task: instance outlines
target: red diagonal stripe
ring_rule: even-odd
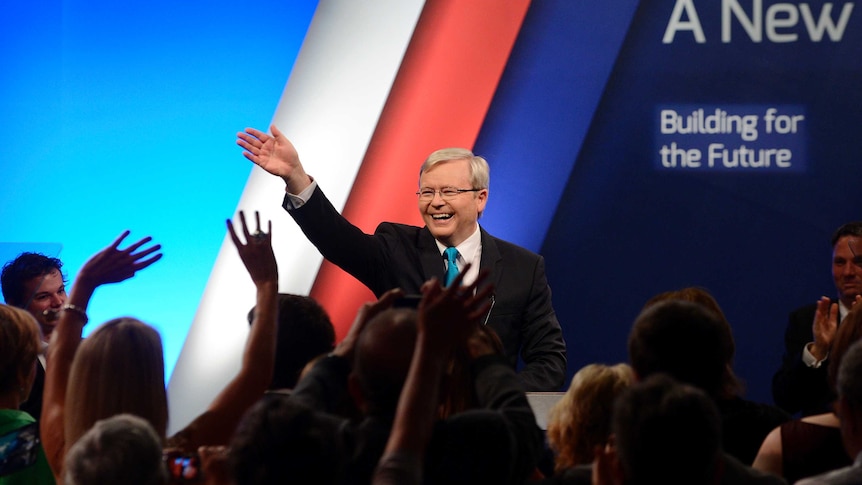
[[[381,221],[394,221],[421,225],[415,193],[420,165],[427,155],[436,149],[453,146],[473,147],[529,5],[529,0],[431,0],[426,3],[385,107],[343,212],[344,217],[370,234]],[[345,335],[359,305],[375,297],[362,284],[330,263],[325,261],[310,294],[330,312],[339,340]]]

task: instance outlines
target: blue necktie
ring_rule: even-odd
[[[455,247],[448,247],[444,253],[447,259],[448,264],[445,279],[445,286],[449,286],[456,277],[459,272],[456,262],[457,258],[459,254]]]

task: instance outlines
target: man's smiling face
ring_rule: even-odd
[[[446,246],[457,246],[473,233],[477,227],[479,214],[483,211],[487,201],[488,191],[484,189],[474,192],[463,192],[445,201],[439,191],[445,188],[464,189],[472,189],[469,160],[464,159],[440,161],[421,174],[419,184],[421,190],[429,189],[438,191],[431,200],[419,200],[419,210],[427,227],[435,238]]]

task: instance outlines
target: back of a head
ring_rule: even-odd
[[[578,465],[592,463],[594,446],[607,444],[610,434],[611,408],[616,398],[634,382],[634,376],[631,367],[626,364],[619,364],[612,366],[597,364],[590,364],[579,370],[574,376],[568,390],[549,413],[547,434],[550,447],[556,452],[555,467],[557,472]]]
[[[635,321],[628,340],[628,349],[630,362],[637,376],[642,379],[656,373],[665,373],[682,382],[696,386],[715,398],[722,397],[727,393],[727,378],[734,351],[734,345],[729,326],[715,314],[699,304],[678,300],[666,300],[645,308]]]
[[[837,383],[839,371],[843,360],[846,354],[855,343],[862,339],[862,308],[854,307],[846,316],[842,321],[836,332],[829,354],[829,359],[828,376],[830,387],[837,392]]]
[[[69,450],[65,458],[65,475],[66,485],[89,485],[112,484],[137,485],[160,485],[168,483],[168,474],[163,462],[161,440],[148,422],[138,417],[126,414],[121,414],[99,421],[78,440]]]
[[[720,419],[717,409],[709,397],[696,388],[678,383],[666,375],[655,375],[627,389],[616,402],[613,413],[612,428],[615,435],[617,452],[622,470],[628,485],[646,484],[695,485],[712,483],[721,454],[721,442]]]
[[[33,370],[41,345],[41,333],[35,319],[28,312],[12,306],[0,304],[0,394],[11,392],[19,392]]]
[[[264,485],[280,483],[313,484],[336,484],[341,472],[338,466],[338,447],[333,441],[335,424],[322,415],[282,395],[272,394],[264,397],[245,414],[230,443],[228,459],[231,472],[236,485]]]
[[[712,295],[706,288],[696,287],[687,287],[675,290],[667,291],[656,295],[649,299],[642,309],[645,309],[661,301],[676,300],[687,301],[699,304],[716,314],[720,320],[727,322],[726,318],[716,299]]]
[[[115,415],[125,413],[132,414],[146,419],[163,441],[167,424],[167,401],[164,383],[164,366],[161,340],[157,330],[138,320],[126,317],[112,320],[102,325],[82,342],[75,356],[70,372],[65,416],[66,440],[69,446],[97,421]]]
[[[277,344],[273,378],[269,389],[290,389],[294,388],[305,365],[317,356],[333,351],[335,341],[335,331],[328,314],[314,299],[306,296],[287,294],[279,294],[278,303],[278,323]],[[253,322],[255,308],[248,313],[249,324]]]
[[[49,274],[55,269],[62,274],[62,263],[58,258],[49,257],[39,253],[25,252],[5,264],[0,275],[0,284],[5,302],[10,305],[21,308],[26,307],[28,301],[33,295],[27,295],[25,283],[34,278]]]
[[[369,413],[393,415],[412,360],[417,332],[417,314],[415,310],[404,308],[393,308],[380,313],[368,322],[359,337],[356,347],[353,373],[358,381],[365,400],[369,406]]]
[[[862,416],[862,341],[857,340],[846,351],[841,361],[840,367],[837,373],[836,385],[836,389],[839,396],[847,401],[853,411]]]

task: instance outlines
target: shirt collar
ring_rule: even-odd
[[[850,309],[845,305],[843,301],[839,299],[838,301],[839,307],[839,322],[843,320],[845,316],[849,313]]]
[[[468,262],[473,261],[478,249],[481,247],[481,232],[478,223],[476,229],[473,234],[456,247],[463,261]],[[447,247],[439,241],[435,239],[435,242],[441,255],[442,256]]]

